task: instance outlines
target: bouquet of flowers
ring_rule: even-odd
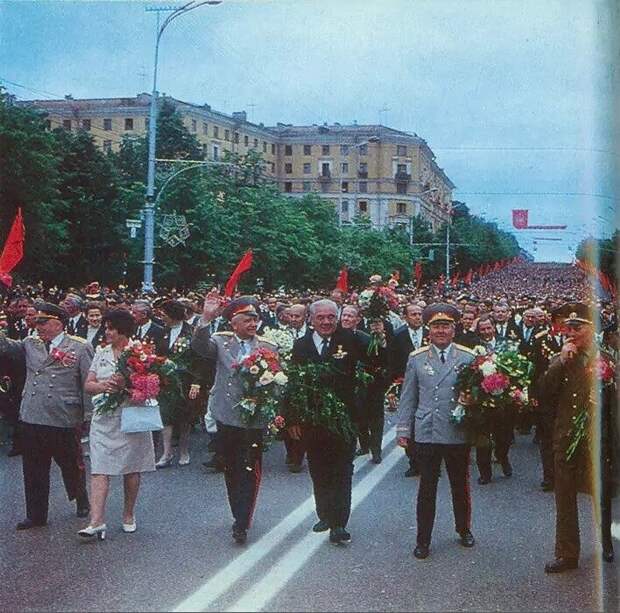
[[[280,359],[280,363],[284,365],[287,364],[290,359],[295,339],[293,333],[288,329],[283,328],[278,329],[266,327],[260,336],[278,346],[278,354]]]
[[[488,436],[491,420],[495,418],[502,412],[528,405],[528,386],[531,380],[532,364],[523,356],[512,350],[487,355],[478,355],[473,362],[460,371],[457,381],[457,387],[459,394],[459,400],[451,415],[452,422],[467,429],[468,433],[474,440],[481,436]]]
[[[238,405],[241,409],[241,418],[248,427],[262,421],[268,421],[268,429],[271,433],[275,433],[284,427],[284,419],[278,413],[279,406],[283,391],[288,381],[288,377],[283,370],[277,353],[265,348],[258,348],[240,361],[233,364],[241,379],[244,395]]]
[[[380,320],[384,321],[389,319],[390,311],[399,308],[399,299],[390,287],[380,287],[376,289],[368,289],[363,291],[360,295],[359,300],[359,304],[365,317],[371,320]],[[372,333],[370,341],[367,350],[368,355],[378,355],[379,349],[384,340],[379,335]]]
[[[400,377],[394,380],[385,393],[384,406],[384,410],[389,412],[393,412],[397,411],[404,378]],[[390,401],[391,398],[394,398],[394,401]]]
[[[124,381],[123,387],[116,392],[99,394],[93,397],[93,403],[98,414],[103,414],[114,412],[127,400],[136,405],[152,404],[158,400],[164,386],[168,385],[175,372],[175,364],[169,360],[155,354],[153,345],[134,340],[129,342],[125,349],[121,353],[118,360],[116,373],[121,375]]]
[[[581,406],[578,411],[572,418],[572,427],[570,437],[570,443],[566,452],[566,458],[569,462],[575,456],[583,441],[588,441],[589,437],[589,427],[590,415],[596,402],[596,396],[591,384],[583,391],[588,397],[579,400]],[[594,361],[592,365],[588,367],[587,372],[589,378],[594,379],[600,382],[602,392],[615,389],[616,384],[615,379],[615,366],[613,362],[605,356],[599,355]]]

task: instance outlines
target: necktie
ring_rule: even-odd
[[[50,341],[47,341],[43,344],[45,344],[45,347],[48,354],[50,353],[51,343]]]
[[[530,337],[531,333],[531,328],[525,328],[524,338],[526,342],[529,342]]]
[[[440,359],[442,363],[445,363],[445,352],[446,351],[442,350],[440,352]]]
[[[139,326],[138,331],[138,338],[139,340],[143,340],[144,334],[144,328],[143,326]]]
[[[245,357],[246,351],[246,344],[244,340],[240,341],[240,347],[239,358],[242,359]]]
[[[329,339],[325,338],[324,338],[322,342],[321,349],[321,357],[323,358],[327,356],[329,344]]]

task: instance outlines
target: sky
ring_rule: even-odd
[[[577,243],[586,236],[609,236],[617,225],[619,123],[614,123],[613,96],[617,96],[618,35],[620,10],[615,0],[258,0],[224,0],[220,5],[201,7],[176,19],[162,36],[157,89],[175,98],[212,107],[226,113],[246,109],[249,120],[266,124],[379,123],[422,136],[436,155],[436,161],[456,186],[452,199],[466,202],[472,211],[514,233],[521,245],[540,261],[572,261]],[[69,93],[75,98],[130,96],[151,90],[156,16],[148,7],[181,6],[186,2],[58,1],[0,0],[0,83],[20,99],[59,98]],[[511,224],[511,210],[528,208],[530,225],[567,224],[564,231],[516,231]]]

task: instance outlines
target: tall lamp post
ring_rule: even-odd
[[[155,9],[157,13],[157,31],[155,49],[153,76],[153,84],[151,96],[149,117],[148,154],[146,199],[144,210],[144,221],[145,225],[144,240],[144,264],[143,291],[153,291],[153,283],[154,239],[154,230],[155,202],[154,198],[155,186],[157,119],[157,76],[159,49],[159,45],[163,32],[170,23],[181,15],[204,5],[218,5],[223,0],[207,0],[199,1],[193,0],[172,11],[160,26],[159,21],[159,11],[168,9]]]

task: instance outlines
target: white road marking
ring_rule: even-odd
[[[260,581],[255,584],[232,605],[228,610],[234,612],[249,612],[260,611],[283,589],[286,584],[309,560],[319,548],[325,545],[326,537],[310,533],[285,554]],[[383,463],[372,470],[353,488],[352,511],[364,500],[383,479],[402,457],[402,449],[396,446],[384,459]],[[355,539],[355,532],[351,538]]]
[[[616,522],[612,522],[611,529],[612,537],[616,539],[616,540],[620,540],[620,523]]]
[[[311,514],[315,511],[314,497],[312,495],[288,515],[269,532],[253,544],[245,551],[207,581],[191,595],[179,604],[173,611],[177,612],[204,611],[226,592],[255,566],[276,547]],[[353,489],[353,502],[357,505],[356,490],[372,475],[376,473],[383,475],[404,455],[400,448],[396,448],[400,453],[391,452],[385,459],[383,463],[372,469],[370,473]],[[395,432],[393,427],[383,436],[383,447],[387,446],[395,437]],[[362,456],[354,461],[355,466],[368,461],[367,457]],[[321,538],[312,532],[311,535],[320,542],[324,542]]]

